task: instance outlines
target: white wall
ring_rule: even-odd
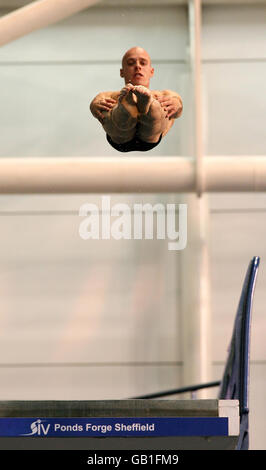
[[[205,101],[207,109],[206,118],[205,152],[209,155],[265,155],[266,142],[265,125],[266,102],[265,95],[266,69],[266,39],[265,35],[266,17],[266,5],[242,6],[224,6],[203,7],[203,67],[205,91]],[[256,255],[261,256],[261,261],[255,294],[252,321],[251,362],[250,400],[251,448],[266,449],[265,426],[266,414],[264,400],[266,385],[266,362],[265,333],[266,329],[265,308],[265,295],[266,275],[265,264],[266,246],[265,241],[266,219],[266,194],[212,194],[209,198],[210,206],[212,294],[213,336],[213,360],[217,379],[221,373],[225,352],[230,338],[233,319],[237,306],[241,285],[249,259]]]
[[[8,82],[7,93],[2,93],[1,99],[6,113],[0,117],[0,125],[3,130],[11,128],[15,114],[19,128],[15,140],[11,141],[8,133],[4,132],[1,146],[0,155],[12,156],[13,154],[24,156],[69,155],[117,155],[116,151],[107,144],[101,125],[90,115],[88,104],[98,92],[105,90],[120,90],[124,84],[120,76],[121,59],[125,51],[133,45],[140,44],[149,51],[154,61],[155,74],[150,85],[154,88],[176,88],[183,96],[186,82],[187,68],[185,61],[187,36],[185,9],[168,8],[163,11],[159,7],[152,8],[152,16],[149,8],[113,8],[93,8],[77,15],[56,25],[34,33],[2,48],[0,55],[1,63],[1,78],[4,88]],[[182,148],[182,129],[185,124],[185,118],[177,128],[177,132],[171,132],[168,139],[151,152],[155,155],[176,154],[188,151]],[[167,35],[162,34],[163,28],[167,28]]]
[[[181,365],[180,349],[176,337],[178,330],[178,284],[177,257],[169,254],[164,241],[105,241],[83,242],[78,233],[80,220],[77,214],[81,204],[88,201],[101,202],[100,196],[84,195],[80,196],[23,196],[1,197],[3,229],[0,236],[2,245],[1,297],[3,302],[1,349],[4,359],[0,372],[2,380],[1,398],[70,398],[74,399],[121,398],[178,385]],[[0,152],[2,156],[68,155],[73,156],[118,154],[107,143],[99,123],[90,115],[88,103],[100,90],[118,89],[124,85],[119,75],[121,57],[127,48],[140,43],[152,54],[156,71],[153,87],[178,89],[183,96],[187,66],[185,62],[187,34],[185,9],[167,9],[153,8],[153,16],[148,9],[119,9],[113,8],[104,10],[91,9],[57,25],[35,33],[3,48],[0,52],[2,89],[1,98],[6,113],[0,117],[3,134]],[[181,133],[185,118],[153,154],[176,154],[186,142]],[[146,196],[140,194],[126,196],[112,195],[112,202],[157,202],[157,195]],[[162,39],[162,31],[167,28],[169,34]],[[169,36],[175,47],[169,48]],[[103,41],[103,37],[108,37],[108,45]],[[168,201],[171,196],[167,195],[162,199]],[[140,41],[139,30],[144,32]]]
[[[121,398],[181,386],[182,358],[180,343],[180,282],[179,254],[167,251],[167,241],[82,241],[78,234],[80,205],[86,201],[100,203],[100,196],[87,195],[65,196],[29,196],[0,196],[0,297],[1,301],[0,332],[0,399],[86,399]],[[184,114],[161,144],[150,155],[184,155],[192,153],[191,114],[187,59],[188,30],[186,9],[182,7],[154,8],[112,8],[104,9],[95,8],[5,46],[0,50],[1,156],[48,156],[118,155],[108,146],[98,122],[90,116],[88,103],[99,90],[119,89],[123,84],[119,76],[120,59],[126,49],[140,43],[150,52],[156,71],[151,87],[176,89],[184,98]],[[265,134],[264,130],[266,65],[265,58],[265,7],[204,7],[203,26],[205,149],[209,155],[265,154]],[[263,399],[266,387],[266,367],[264,293],[266,284],[264,262],[265,195],[209,195],[210,204],[213,341],[213,379],[220,378],[230,337],[244,273],[251,257],[258,254],[262,258],[256,291],[252,330],[251,379],[251,448],[266,448],[264,428],[265,416]],[[158,202],[179,201],[179,195],[136,195],[112,195],[112,202]]]

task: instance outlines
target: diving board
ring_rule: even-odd
[[[65,450],[108,450],[116,449],[129,450],[133,449],[178,450],[230,450],[235,448],[239,433],[239,402],[235,400],[131,400],[59,401],[0,401],[0,450]]]

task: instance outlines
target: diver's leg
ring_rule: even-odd
[[[166,117],[165,112],[160,104],[157,100],[152,97],[150,90],[144,87],[140,86],[139,87],[135,87],[134,92],[137,98],[137,106],[140,113],[138,120],[138,137],[142,140],[146,142],[154,143],[158,141],[161,135],[166,130],[168,121]]]
[[[135,103],[132,97],[131,87],[126,87],[121,90],[121,93],[117,105],[111,110],[102,114],[104,114],[104,118],[102,122],[103,127],[106,132],[111,138],[113,142],[120,144],[127,142],[133,139],[136,133],[137,117],[139,113]]]

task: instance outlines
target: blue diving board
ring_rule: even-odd
[[[73,449],[139,449],[181,450],[194,448],[199,449],[233,449],[238,438],[239,432],[239,402],[234,400],[134,400],[81,401],[9,401],[0,403],[0,449]]]

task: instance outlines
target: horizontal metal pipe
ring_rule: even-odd
[[[147,193],[196,192],[195,159],[187,157],[148,157],[144,156],[136,157],[111,157],[40,157],[0,158],[0,194],[18,194],[35,193],[39,194],[86,193]],[[266,192],[266,156],[230,156],[209,156],[203,158],[203,192]]]
[[[180,187],[180,191],[193,190],[193,161],[182,158],[164,158],[138,157],[134,158],[116,157],[99,157],[65,158],[0,158],[0,193],[107,193],[111,192],[116,193],[125,192],[130,193],[139,192],[174,192]]]
[[[197,385],[193,385],[180,388],[167,390],[139,396],[134,397],[131,399],[148,399],[159,398],[172,395],[180,394],[201,390],[207,388],[211,388],[216,387],[220,385],[221,381],[211,381],[213,382],[202,383]]]
[[[38,0],[16,10],[0,18],[0,47],[25,35],[34,31],[55,23],[70,16],[99,2],[99,0]]]
[[[236,156],[232,157],[226,156],[219,156],[215,157],[205,157],[205,191],[212,192],[262,192],[266,191],[266,156]]]

